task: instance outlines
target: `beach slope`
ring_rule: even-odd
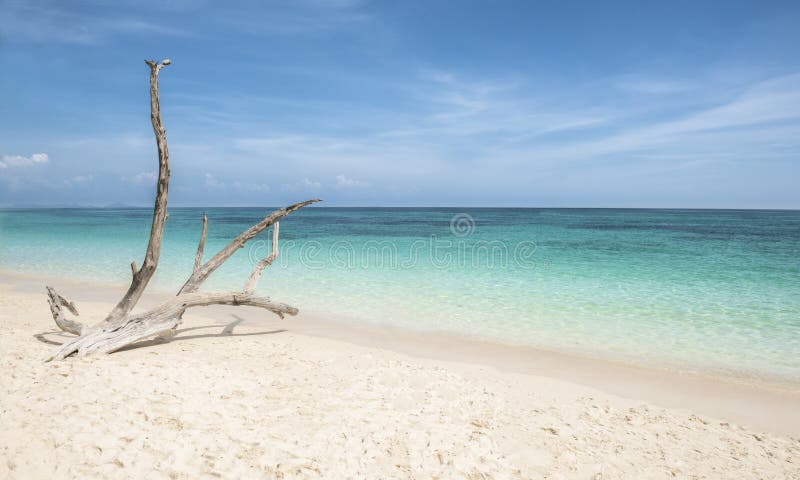
[[[547,377],[503,372],[487,366],[418,358],[380,348],[293,332],[292,319],[255,324],[238,320],[239,309],[192,313],[173,342],[147,345],[105,356],[48,363],[42,361],[58,341],[43,293],[22,291],[7,283],[0,286],[0,372],[0,478],[449,478],[800,478],[800,443],[796,438],[762,433],[684,410],[668,409],[607,394],[592,388]],[[107,301],[80,302],[82,317],[99,317],[110,308]]]

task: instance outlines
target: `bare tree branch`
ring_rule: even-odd
[[[231,256],[259,233],[275,223],[287,215],[305,206],[321,201],[320,199],[311,199],[288,206],[272,212],[259,222],[245,231],[233,240],[190,276],[190,277],[180,290],[178,294],[190,293],[198,290],[203,281],[204,281]]]
[[[62,307],[66,308],[72,313],[77,316],[79,315],[77,308],[74,304],[60,295],[51,287],[47,286],[48,300],[53,318],[57,326],[62,330],[76,335],[80,335],[84,329],[84,325],[74,320],[67,318],[63,312]]]
[[[193,273],[199,269],[201,264],[204,251],[205,242],[207,231],[207,216],[205,212],[203,214],[202,229],[197,251],[194,264]]]
[[[259,262],[255,266],[243,289],[244,293],[250,293],[254,291],[262,272],[267,266],[271,265],[278,255],[279,222],[276,222],[273,227],[272,244],[272,249],[271,253]]]
[[[151,122],[156,139],[159,161],[159,171],[157,183],[157,191],[149,241],[142,267],[134,273],[129,289],[103,322],[110,324],[121,319],[130,312],[140,298],[156,269],[160,253],[164,225],[167,214],[168,187],[170,178],[169,155],[166,133],[161,120],[158,79],[158,75],[161,68],[172,63],[168,58],[158,63],[148,60],[146,62],[150,68],[150,92]]]
[[[53,317],[58,327],[77,336],[63,344],[48,360],[63,359],[73,354],[84,355],[113,352],[142,339],[173,333],[186,309],[194,307],[212,305],[245,305],[263,308],[280,316],[297,314],[297,308],[272,301],[268,298],[256,296],[252,293],[264,268],[270,265],[278,255],[279,220],[300,208],[321,201],[313,198],[272,212],[259,222],[243,232],[206,262],[202,263],[207,232],[207,217],[204,212],[202,229],[192,273],[175,297],[141,314],[131,314],[158,265],[165,221],[168,217],[167,204],[170,173],[166,132],[161,121],[158,87],[158,74],[161,68],[171,63],[168,59],[158,63],[145,60],[150,69],[151,122],[156,139],[159,161],[159,171],[150,237],[143,264],[138,270],[135,262],[131,262],[132,279],[129,289],[103,322],[89,328],[65,316],[62,307],[77,315],[78,311],[74,304],[61,297],[52,288],[47,287],[48,299]],[[259,233],[274,224],[272,252],[255,266],[242,292],[198,293],[198,288],[207,278],[240,248]]]
[[[113,330],[95,330],[84,336],[78,337],[62,345],[48,360],[60,360],[74,353],[82,356],[94,353],[110,353],[137,341],[169,332],[180,323],[179,315],[188,308],[203,306],[218,305],[251,306],[265,309],[274,313],[282,318],[286,315],[296,315],[299,310],[288,305],[273,302],[268,298],[245,293],[227,292],[204,292],[186,294],[177,296],[142,314],[133,316],[123,325]]]

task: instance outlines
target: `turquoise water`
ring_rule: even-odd
[[[262,278],[259,291],[312,312],[323,312],[360,322],[457,333],[504,342],[573,351],[656,364],[760,376],[800,379],[800,211],[737,211],[573,209],[376,209],[308,208],[281,222],[281,258]],[[150,209],[0,210],[0,267],[41,274],[128,283],[130,260],[140,262],[149,235]],[[153,287],[176,291],[191,270],[203,210],[173,208],[167,223],[162,258]],[[209,208],[208,256],[267,213],[265,208]],[[254,263],[269,251],[267,231],[238,253],[208,281],[208,288],[240,288]]]

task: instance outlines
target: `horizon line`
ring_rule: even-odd
[[[432,208],[441,209],[530,209],[591,210],[685,210],[700,211],[704,210],[717,211],[800,211],[800,207],[793,208],[779,207],[625,207],[617,206],[613,207],[605,206],[485,206],[455,205],[323,205],[314,205],[307,208],[328,209],[337,208],[360,209],[428,209]],[[0,211],[17,210],[61,209],[92,210],[117,210],[152,209],[152,205],[125,205],[117,206],[111,205],[96,206],[86,205],[72,206],[66,205],[1,206]],[[282,208],[282,205],[178,205],[170,208],[179,209],[206,209],[239,208],[255,209],[260,208]]]

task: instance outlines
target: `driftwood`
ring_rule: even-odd
[[[97,353],[111,353],[138,341],[155,336],[170,337],[180,323],[185,310],[194,307],[216,305],[243,305],[263,308],[281,317],[298,314],[296,308],[272,301],[267,297],[258,296],[253,293],[263,270],[278,257],[279,220],[296,210],[321,200],[313,199],[291,205],[272,212],[259,222],[243,232],[206,262],[202,263],[208,224],[207,215],[203,214],[201,234],[192,272],[176,296],[143,313],[132,313],[157,268],[167,213],[168,190],[170,177],[168,144],[161,118],[158,87],[158,77],[160,70],[172,62],[166,59],[158,63],[145,60],[150,69],[150,93],[151,121],[157,144],[159,167],[156,196],[149,240],[142,266],[138,269],[135,262],[131,263],[132,277],[130,287],[104,320],[93,326],[87,326],[67,316],[65,309],[77,317],[78,310],[74,303],[61,296],[51,287],[46,287],[52,316],[57,326],[62,330],[77,336],[63,343],[47,360],[61,360],[73,354],[81,356]],[[229,258],[250,240],[271,226],[273,227],[272,252],[255,265],[242,290],[237,292],[199,292],[202,283]]]

